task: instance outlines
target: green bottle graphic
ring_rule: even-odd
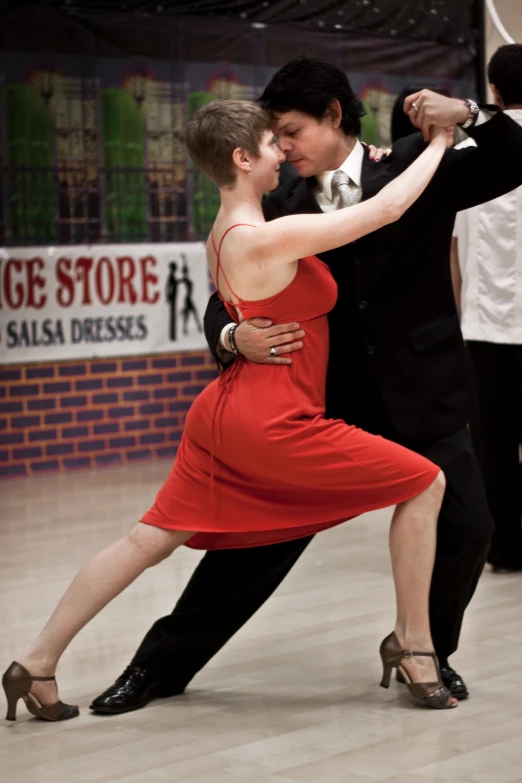
[[[146,199],[146,187],[144,169],[144,123],[142,115],[130,92],[116,88],[102,90],[100,94],[101,136],[102,159],[104,170],[104,198],[105,226],[108,241],[138,241],[147,239]]]
[[[361,119],[361,131],[360,140],[370,145],[379,146],[379,139],[378,120],[373,111],[368,101],[363,100],[362,103],[366,112],[366,113]]]
[[[7,169],[7,222],[10,242],[29,244],[33,242],[40,243],[53,241],[56,237],[55,216],[55,191],[52,169],[53,162],[52,143],[52,122],[50,109],[36,88],[29,84],[15,84],[4,87],[5,157]]]
[[[195,165],[191,163],[190,174],[192,183],[191,194],[192,224],[193,234],[196,239],[204,238],[209,232],[219,208],[219,192],[215,185],[203,174],[199,171]],[[189,95],[188,102],[189,117],[200,108],[216,98],[215,94],[204,92],[197,92]]]

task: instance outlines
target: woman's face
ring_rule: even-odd
[[[256,186],[256,189],[263,193],[269,192],[277,187],[279,182],[279,173],[281,163],[285,160],[285,156],[279,147],[275,136],[272,131],[266,130],[262,137],[259,146],[259,158],[252,161],[252,179]]]

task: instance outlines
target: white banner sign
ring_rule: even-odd
[[[0,363],[36,362],[66,359],[107,357],[198,350],[207,347],[203,331],[203,316],[209,296],[209,282],[204,245],[200,243],[175,243],[171,244],[149,244],[6,248],[0,249]]]

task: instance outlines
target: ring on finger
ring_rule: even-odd
[[[277,355],[276,348],[274,347],[272,347],[269,352],[270,356],[273,357]]]
[[[417,112],[419,111],[419,107],[416,102],[413,102],[412,104],[412,108]]]

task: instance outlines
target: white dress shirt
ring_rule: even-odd
[[[489,202],[458,213],[453,234],[458,238],[459,263],[462,280],[461,303],[462,331],[465,339],[504,344],[522,344],[522,187]],[[506,110],[506,114],[522,125],[522,110]],[[469,138],[458,147],[467,146],[475,143]]]

